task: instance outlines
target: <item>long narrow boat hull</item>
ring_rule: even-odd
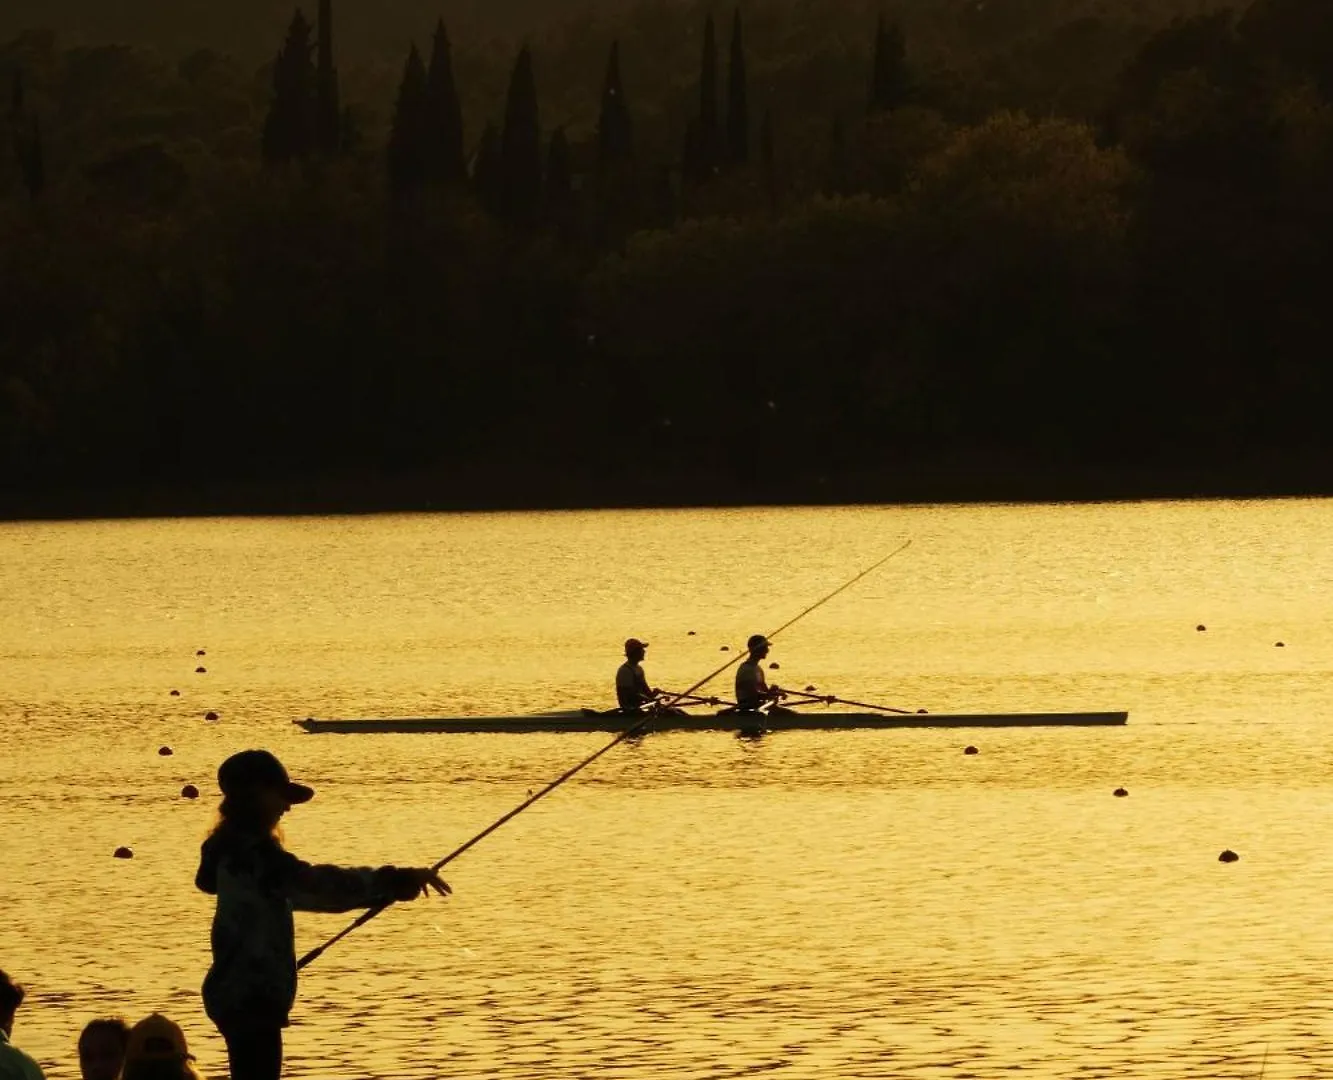
[[[768,714],[733,714],[666,715],[655,718],[645,730],[658,731],[846,730],[863,729],[1045,727],[1058,726],[1115,726],[1127,724],[1128,712],[1058,713],[926,714],[792,712]],[[352,734],[367,733],[621,733],[643,719],[584,710],[541,716],[458,718],[347,719],[306,719],[293,721],[307,732]]]

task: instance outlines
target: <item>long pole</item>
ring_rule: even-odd
[[[667,701],[659,704],[642,719],[618,735],[610,742],[572,767],[480,832],[435,863],[431,869],[437,872],[620,744],[649,729],[660,711],[690,696],[738,662],[741,656],[739,652],[723,665]],[[870,574],[909,547],[910,539],[766,636],[772,639]],[[342,930],[300,958],[297,964],[298,970],[306,967],[339,941],[386,910],[394,901],[389,901],[369,908]]]

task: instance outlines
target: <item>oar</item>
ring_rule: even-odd
[[[709,706],[732,706],[734,702],[716,697],[702,697],[697,695],[683,694],[673,694],[668,691],[663,691],[663,698],[671,698],[677,703],[682,703]]]
[[[658,717],[661,710],[686,697],[691,696],[740,660],[742,654],[738,651],[724,664],[669,701],[658,703],[638,722],[627,728],[608,743],[572,767],[434,864],[430,869],[436,873],[515,817],[555,790],[617,746],[647,730]],[[807,608],[767,636],[772,639],[867,576],[909,547],[910,539]],[[340,931],[299,959],[297,965],[298,970],[306,967],[332,946],[391,906],[392,900],[369,908]]]
[[[831,695],[820,695],[797,691],[787,691],[788,694],[795,694],[809,701],[831,704],[840,704],[852,707],[905,715],[919,715],[928,714],[928,710],[920,709],[913,711],[899,708],[851,700]]]

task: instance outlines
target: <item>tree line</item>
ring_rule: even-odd
[[[394,65],[339,65],[332,0],[320,0],[313,23],[297,11],[260,72],[205,48],[172,62],[141,46],[59,46],[51,34],[28,32],[0,49],[0,72],[13,86],[0,176],[0,461],[12,492],[276,482],[320,476],[416,477],[420,490],[446,492],[469,477],[497,501],[533,499],[560,478],[581,477],[583,499],[624,498],[626,485],[669,501],[830,491],[875,496],[906,476],[919,496],[939,477],[1062,475],[1123,471],[1140,478],[1187,467],[1225,489],[1230,477],[1318,477],[1329,456],[1325,286],[1333,231],[1333,16],[1316,0],[1255,0],[1244,11],[1163,9],[1156,23],[1132,0],[1081,10],[1002,0],[937,16],[922,9],[885,14],[858,2],[727,10],[646,2],[603,29],[460,53],[443,23]]]

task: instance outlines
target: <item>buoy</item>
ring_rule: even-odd
[[[158,751],[159,756],[172,756],[174,752],[169,746],[161,746]]]
[[[178,697],[181,695],[178,689],[173,689],[169,692],[169,696]]]
[[[720,651],[725,652],[731,651],[730,650],[728,645],[721,646]]]
[[[190,800],[197,799],[200,793],[197,787],[192,784],[186,784],[181,791],[181,796],[186,799]]]
[[[687,631],[687,636],[694,636],[696,635],[696,631],[692,630]]]
[[[1225,863],[1233,863],[1239,860],[1239,855],[1230,849],[1225,849],[1219,856],[1219,861]]]
[[[198,666],[195,670],[196,673],[206,673],[206,668],[202,666]]]
[[[220,718],[219,717],[218,713],[214,711],[210,711],[205,714],[204,720],[211,722],[216,721]]]
[[[1275,642],[1275,648],[1285,648],[1285,643],[1281,641]]]
[[[975,755],[979,753],[977,746],[968,745],[964,750],[964,755]]]
[[[769,667],[770,670],[776,670],[780,669],[780,664],[775,661],[774,662],[770,662]]]
[[[920,708],[916,711],[918,715],[928,715],[928,710],[924,708]]]
[[[1195,627],[1197,632],[1205,632],[1207,627],[1203,624],[1199,624]]]
[[[119,859],[133,859],[133,851],[128,847],[122,846],[116,848],[113,854],[113,857]]]
[[[804,692],[809,693],[814,693],[818,690],[813,684],[805,686]]]
[[[1124,787],[1119,787],[1112,793],[1116,797],[1127,797],[1128,792]]]
[[[195,655],[198,657],[202,657],[206,656],[206,651],[202,649],[197,650]]]

